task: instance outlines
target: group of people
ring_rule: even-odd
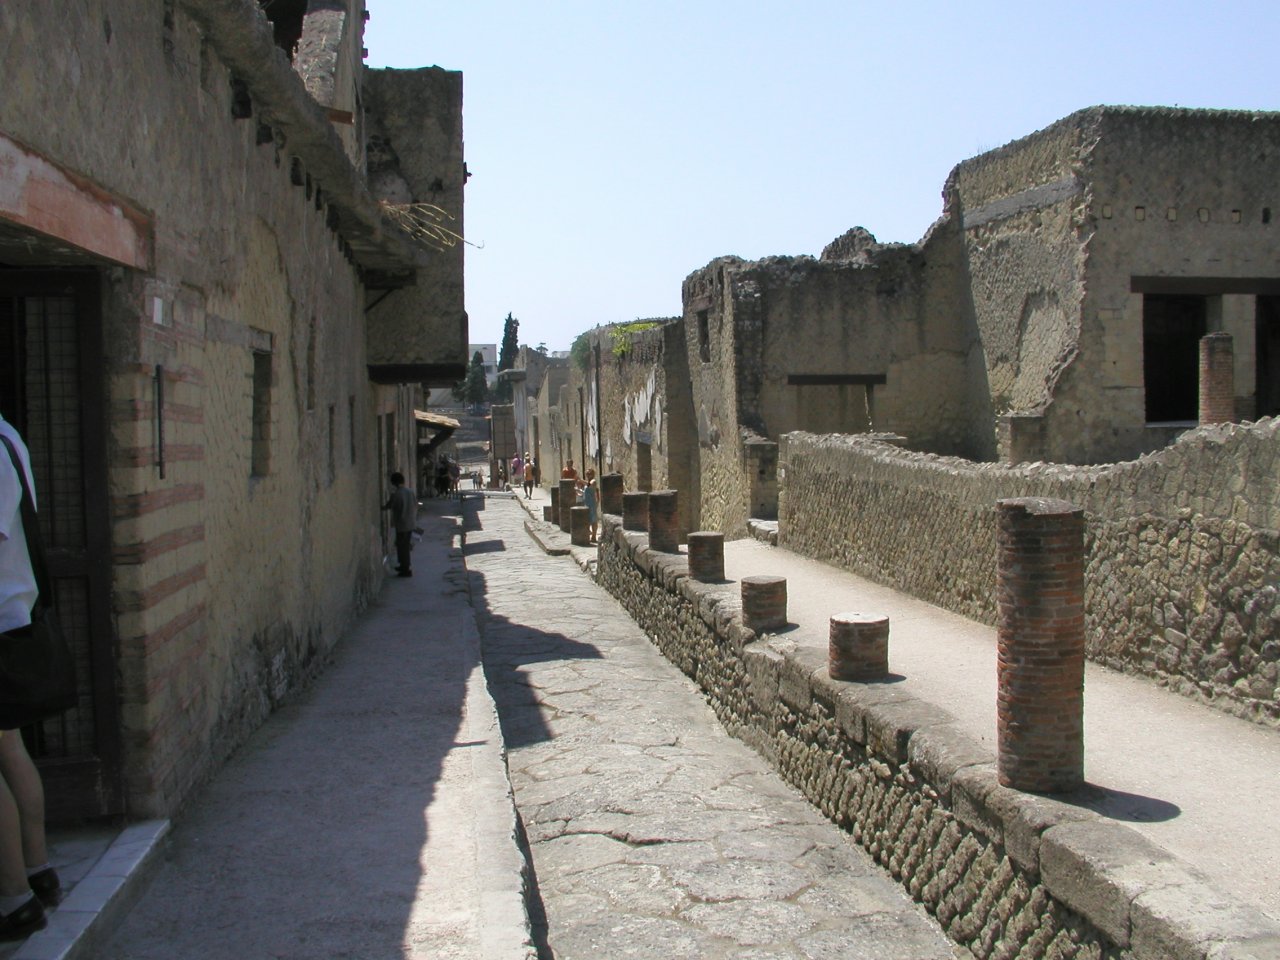
[[[61,891],[58,875],[49,862],[45,831],[44,785],[19,730],[0,730],[0,941],[20,940],[46,925],[45,909],[59,903]],[[20,639],[31,634],[32,611],[40,592],[21,512],[25,486],[35,507],[35,487],[27,449],[17,430],[0,415],[0,435],[7,443],[0,445],[0,634]]]

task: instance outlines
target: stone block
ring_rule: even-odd
[[[910,739],[908,746],[908,763],[918,777],[933,787],[946,802],[950,802],[953,779],[958,772],[968,767],[994,763],[994,754],[989,748],[985,748],[953,726],[932,726],[924,729]]]
[[[1101,821],[1061,824],[1048,829],[1040,839],[1040,870],[1043,883],[1053,896],[1081,914],[1098,928],[1118,946],[1126,949],[1131,943],[1131,903],[1145,892],[1161,887],[1194,880],[1186,865],[1133,830],[1114,823]]]
[[[807,710],[812,702],[812,689],[811,676],[819,666],[815,661],[814,652],[806,648],[800,648],[787,655],[781,671],[780,680],[780,695],[783,701],[798,711]]]
[[[768,715],[772,713],[778,700],[781,669],[785,658],[765,643],[756,642],[746,644],[743,648],[743,664],[749,680],[749,697],[753,708],[763,714]]]
[[[866,716],[866,741],[868,749],[880,757],[896,765],[906,764],[908,757],[908,743],[914,732],[922,728],[952,724],[955,720],[949,713],[924,701],[908,700],[903,702],[878,704],[868,709]]]
[[[1231,902],[1202,882],[1190,879],[1186,883],[1152,889],[1135,898],[1131,907],[1131,941],[1135,960],[1203,960],[1212,944],[1227,941],[1272,938],[1280,939],[1280,925],[1249,905]]]
[[[1063,823],[1086,822],[1098,822],[1102,819],[1090,810],[1048,797],[1021,792],[998,784],[983,798],[990,816],[1002,824],[1005,850],[1015,864],[1033,876],[1039,875],[1041,838],[1046,830]]]
[[[911,695],[902,690],[899,685],[881,684],[850,684],[844,683],[838,695],[836,706],[837,723],[845,734],[861,745],[867,743],[867,714],[870,709],[880,704],[908,702],[914,699]]]

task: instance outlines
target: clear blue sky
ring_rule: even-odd
[[[507,312],[520,319],[520,341],[565,350],[577,334],[598,324],[679,314],[681,280],[718,255],[818,254],[825,243],[858,224],[885,241],[916,242],[941,212],[940,190],[954,164],[1048,125],[1079,108],[1101,103],[1280,110],[1280,4],[1276,0],[1035,2],[798,0],[788,3],[652,0],[648,2],[367,0],[371,16],[366,33],[369,66],[440,66],[464,72],[464,132],[471,179],[466,192],[465,234],[484,248],[466,251],[467,299],[472,342],[499,342]]]

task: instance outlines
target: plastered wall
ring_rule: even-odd
[[[232,71],[186,4],[82,2],[71,16],[60,6],[23,2],[0,7],[0,36],[9,41],[0,130],[101,190],[145,210],[153,231],[148,269],[103,268],[105,335],[100,358],[107,372],[113,587],[129,813],[164,816],[304,678],[378,586],[384,538],[378,508],[384,489],[378,416],[395,412],[388,462],[409,457],[411,401],[404,388],[371,386],[366,367],[363,285],[318,180],[294,184],[288,145],[261,106],[248,118],[232,117]],[[254,423],[255,355],[265,356],[269,380],[264,422]],[[255,431],[265,430],[269,461],[254,468]],[[161,428],[167,442],[164,475],[157,466],[155,438]],[[164,384],[164,405],[155,405],[157,374]]]

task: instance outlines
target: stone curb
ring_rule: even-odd
[[[98,949],[132,907],[153,876],[170,829],[169,820],[150,820],[127,825],[92,868],[74,887],[64,901],[50,913],[47,927],[28,938],[13,954],[11,960],[80,960],[98,955]]]
[[[638,569],[680,602],[688,605],[742,661],[749,680],[748,698],[760,712],[770,713],[778,701],[801,713],[816,699],[830,706],[844,735],[865,748],[871,760],[908,773],[926,787],[962,826],[1001,848],[1021,870],[1137,960],[1280,959],[1280,925],[1252,906],[1237,903],[1215,890],[1199,872],[1129,828],[1059,798],[1023,793],[998,784],[994,754],[958,730],[948,713],[890,684],[835,681],[827,676],[825,650],[799,647],[783,633],[758,636],[743,625],[740,605],[723,584],[704,584],[689,578],[685,556],[651,551],[646,534],[624,531],[619,516],[602,516],[602,537],[618,547]]]

